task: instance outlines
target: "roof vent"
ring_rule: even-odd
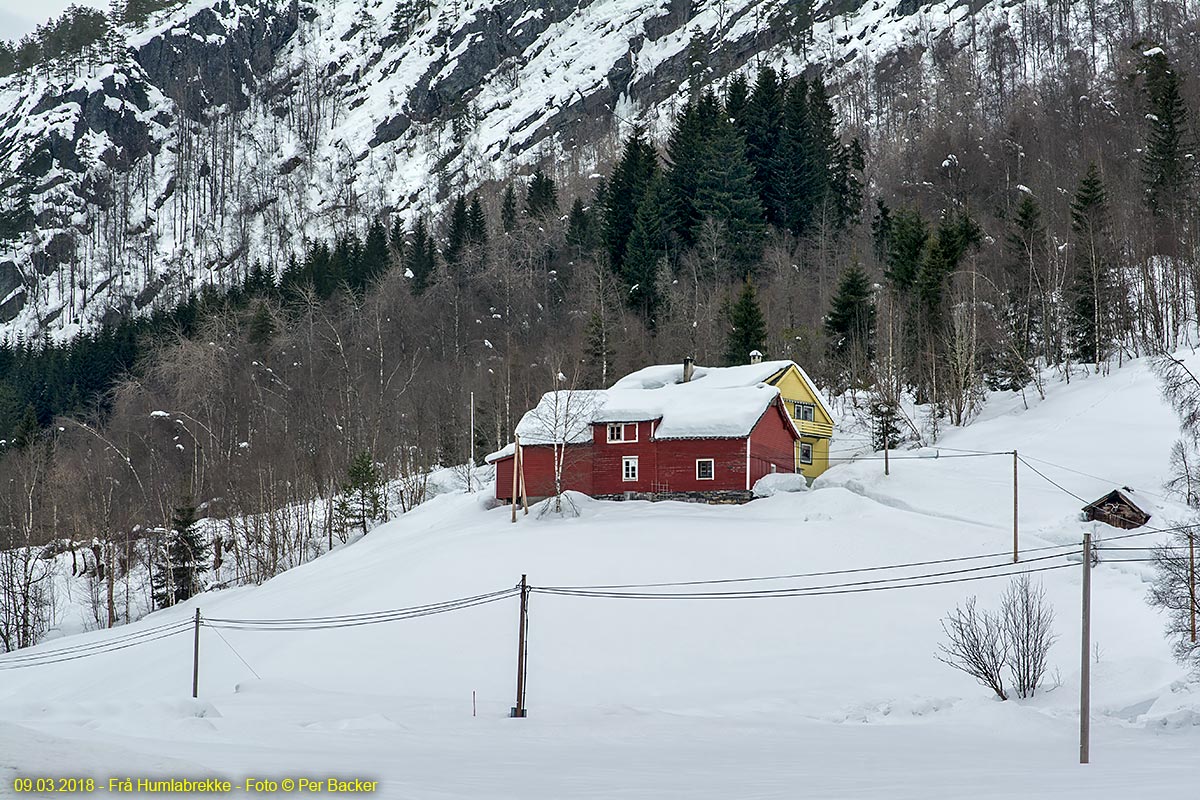
[[[694,372],[694,359],[689,356],[683,359],[683,365],[682,382],[689,382],[692,380]]]
[[[761,363],[763,358],[763,354],[758,350],[756,349],[751,351],[749,355],[750,359],[750,364],[757,364]]]

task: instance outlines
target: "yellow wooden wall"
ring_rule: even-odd
[[[802,436],[802,441],[813,445],[813,464],[801,464],[799,460],[799,446],[796,447],[796,464],[806,478],[814,478],[824,472],[829,466],[830,441],[833,430],[833,419],[826,414],[821,403],[816,396],[816,388],[811,386],[794,366],[789,366],[782,374],[769,381],[778,388],[787,408]],[[813,404],[814,408],[814,422],[795,420],[794,406],[797,402]]]

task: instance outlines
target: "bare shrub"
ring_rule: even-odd
[[[1057,638],[1052,630],[1054,611],[1046,600],[1044,587],[1027,574],[1012,579],[1001,600],[1000,610],[995,613],[977,609],[977,598],[972,597],[941,622],[948,641],[938,645],[941,653],[938,657],[942,662],[975,678],[982,684],[992,689],[1001,700],[1008,700],[1009,692],[1004,680],[1006,671],[1011,681],[1012,692],[1019,698],[1031,698],[1042,684],[1048,669],[1048,652]]]
[[[938,646],[941,653],[938,657],[942,662],[973,677],[983,685],[993,690],[1001,700],[1007,700],[1008,696],[1004,685],[1003,674],[1009,653],[1002,620],[998,615],[979,610],[977,606],[977,598],[972,597],[942,620],[942,627],[948,640]]]
[[[1052,630],[1054,611],[1046,600],[1044,586],[1026,574],[1014,579],[1009,585],[1001,601],[1000,618],[1004,637],[1008,645],[1008,666],[1014,692],[1021,698],[1032,697],[1042,683],[1048,667],[1048,653],[1056,638]]]
[[[1157,546],[1154,551],[1155,576],[1150,586],[1149,602],[1167,613],[1166,633],[1172,641],[1174,654],[1181,663],[1190,664],[1200,673],[1200,644],[1192,640],[1192,625],[1193,615],[1200,615],[1200,595],[1193,589],[1195,577],[1193,571],[1190,536],[1195,535],[1188,531],[1175,533],[1169,543]]]

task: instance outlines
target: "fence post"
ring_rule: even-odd
[[[199,653],[200,634],[201,618],[201,612],[198,606],[195,612],[194,625],[193,667],[192,686],[192,698],[198,698]]]

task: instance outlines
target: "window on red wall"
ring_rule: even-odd
[[[638,432],[637,423],[609,423],[607,427],[607,440],[609,443],[632,442],[638,441]]]
[[[629,482],[638,480],[638,457],[634,456],[628,456],[622,458],[622,475],[623,481]]]
[[[697,480],[714,480],[715,468],[714,459],[709,458],[707,459],[696,459],[696,476]]]

